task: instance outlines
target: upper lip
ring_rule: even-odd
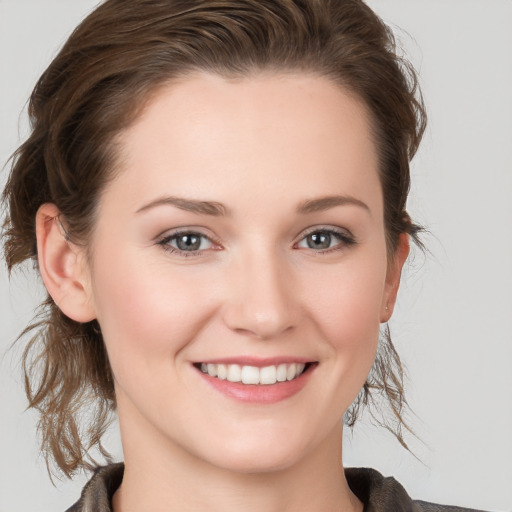
[[[202,363],[209,364],[237,364],[241,366],[250,366],[257,367],[276,366],[283,364],[301,363],[305,364],[314,362],[313,360],[306,358],[291,356],[284,356],[260,358],[256,357],[242,356],[239,357],[236,356],[232,357],[227,357],[208,359],[194,362],[194,364]]]

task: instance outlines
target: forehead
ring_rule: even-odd
[[[326,78],[302,74],[277,74],[263,73],[248,77],[231,79],[208,73],[197,73],[162,87],[153,95],[136,121],[118,137],[120,178],[137,196],[154,194],[158,191],[194,197],[203,194],[221,200],[224,192],[238,191],[239,197],[260,192],[267,196],[272,188],[287,196],[292,183],[302,196],[330,193],[329,188],[338,187],[340,193],[362,195],[380,188],[377,171],[377,157],[368,113],[362,102]]]

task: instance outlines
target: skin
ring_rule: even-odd
[[[200,72],[159,90],[134,124],[118,136],[120,172],[100,196],[97,222],[91,241],[91,258],[64,239],[54,204],[43,205],[36,216],[41,274],[49,291],[66,315],[78,321],[99,320],[113,370],[126,467],[125,478],[113,501],[115,512],[174,510],[360,511],[363,507],[347,486],[342,467],[342,417],[366,380],[376,352],[380,324],[390,319],[403,265],[408,253],[408,236],[401,236],[394,259],[387,260],[382,198],[376,151],[365,106],[325,78],[306,75],[260,75],[234,80]],[[301,392],[276,403],[255,404],[237,401],[212,388],[192,363],[229,358],[299,357],[317,363]],[[176,229],[204,234],[199,252],[179,252],[172,236]],[[222,215],[186,210],[174,198],[222,203]],[[335,230],[344,236],[331,234],[329,249],[308,246],[308,234]],[[298,212],[299,206],[334,195],[346,199],[319,203],[314,211]]]

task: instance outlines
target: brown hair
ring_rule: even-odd
[[[106,0],[78,26],[38,82],[30,98],[29,111],[32,133],[15,154],[4,196],[10,214],[4,226],[5,254],[9,270],[28,259],[36,260],[35,214],[42,203],[51,202],[57,206],[72,242],[86,244],[94,223],[99,194],[115,172],[115,135],[131,124],[152,92],[169,80],[199,69],[227,76],[243,76],[261,70],[310,72],[331,79],[363,101],[371,115],[380,161],[380,176],[385,202],[384,213],[388,250],[392,258],[400,233],[415,235],[419,228],[411,222],[405,206],[410,184],[409,163],[417,149],[425,127],[425,113],[413,68],[398,56],[391,30],[360,0]],[[115,405],[113,379],[98,322],[78,323],[65,316],[49,296],[42,305],[41,314],[21,335],[32,334],[23,356],[27,397],[31,406],[39,410],[43,452],[68,476],[81,467],[94,465],[89,450],[98,445]],[[388,335],[383,337],[372,373],[345,419],[352,426],[361,406],[372,402],[373,393],[382,394],[392,408],[392,422],[381,421],[402,441],[402,410],[405,404],[402,365]],[[81,432],[79,418],[86,408],[89,415],[86,431]]]

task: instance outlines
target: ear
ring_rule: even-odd
[[[383,301],[381,307],[381,322],[385,323],[391,318],[394,308],[400,283],[402,269],[410,250],[409,239],[409,235],[406,233],[402,233],[399,238],[395,252],[391,261],[389,262],[386,277],[385,290],[383,296]]]
[[[56,304],[64,314],[73,320],[83,323],[88,322],[96,318],[94,310],[89,299],[88,274],[82,250],[70,242],[59,219],[60,212],[54,204],[48,203],[41,205],[36,215],[36,229],[38,260],[39,270],[46,288]]]

